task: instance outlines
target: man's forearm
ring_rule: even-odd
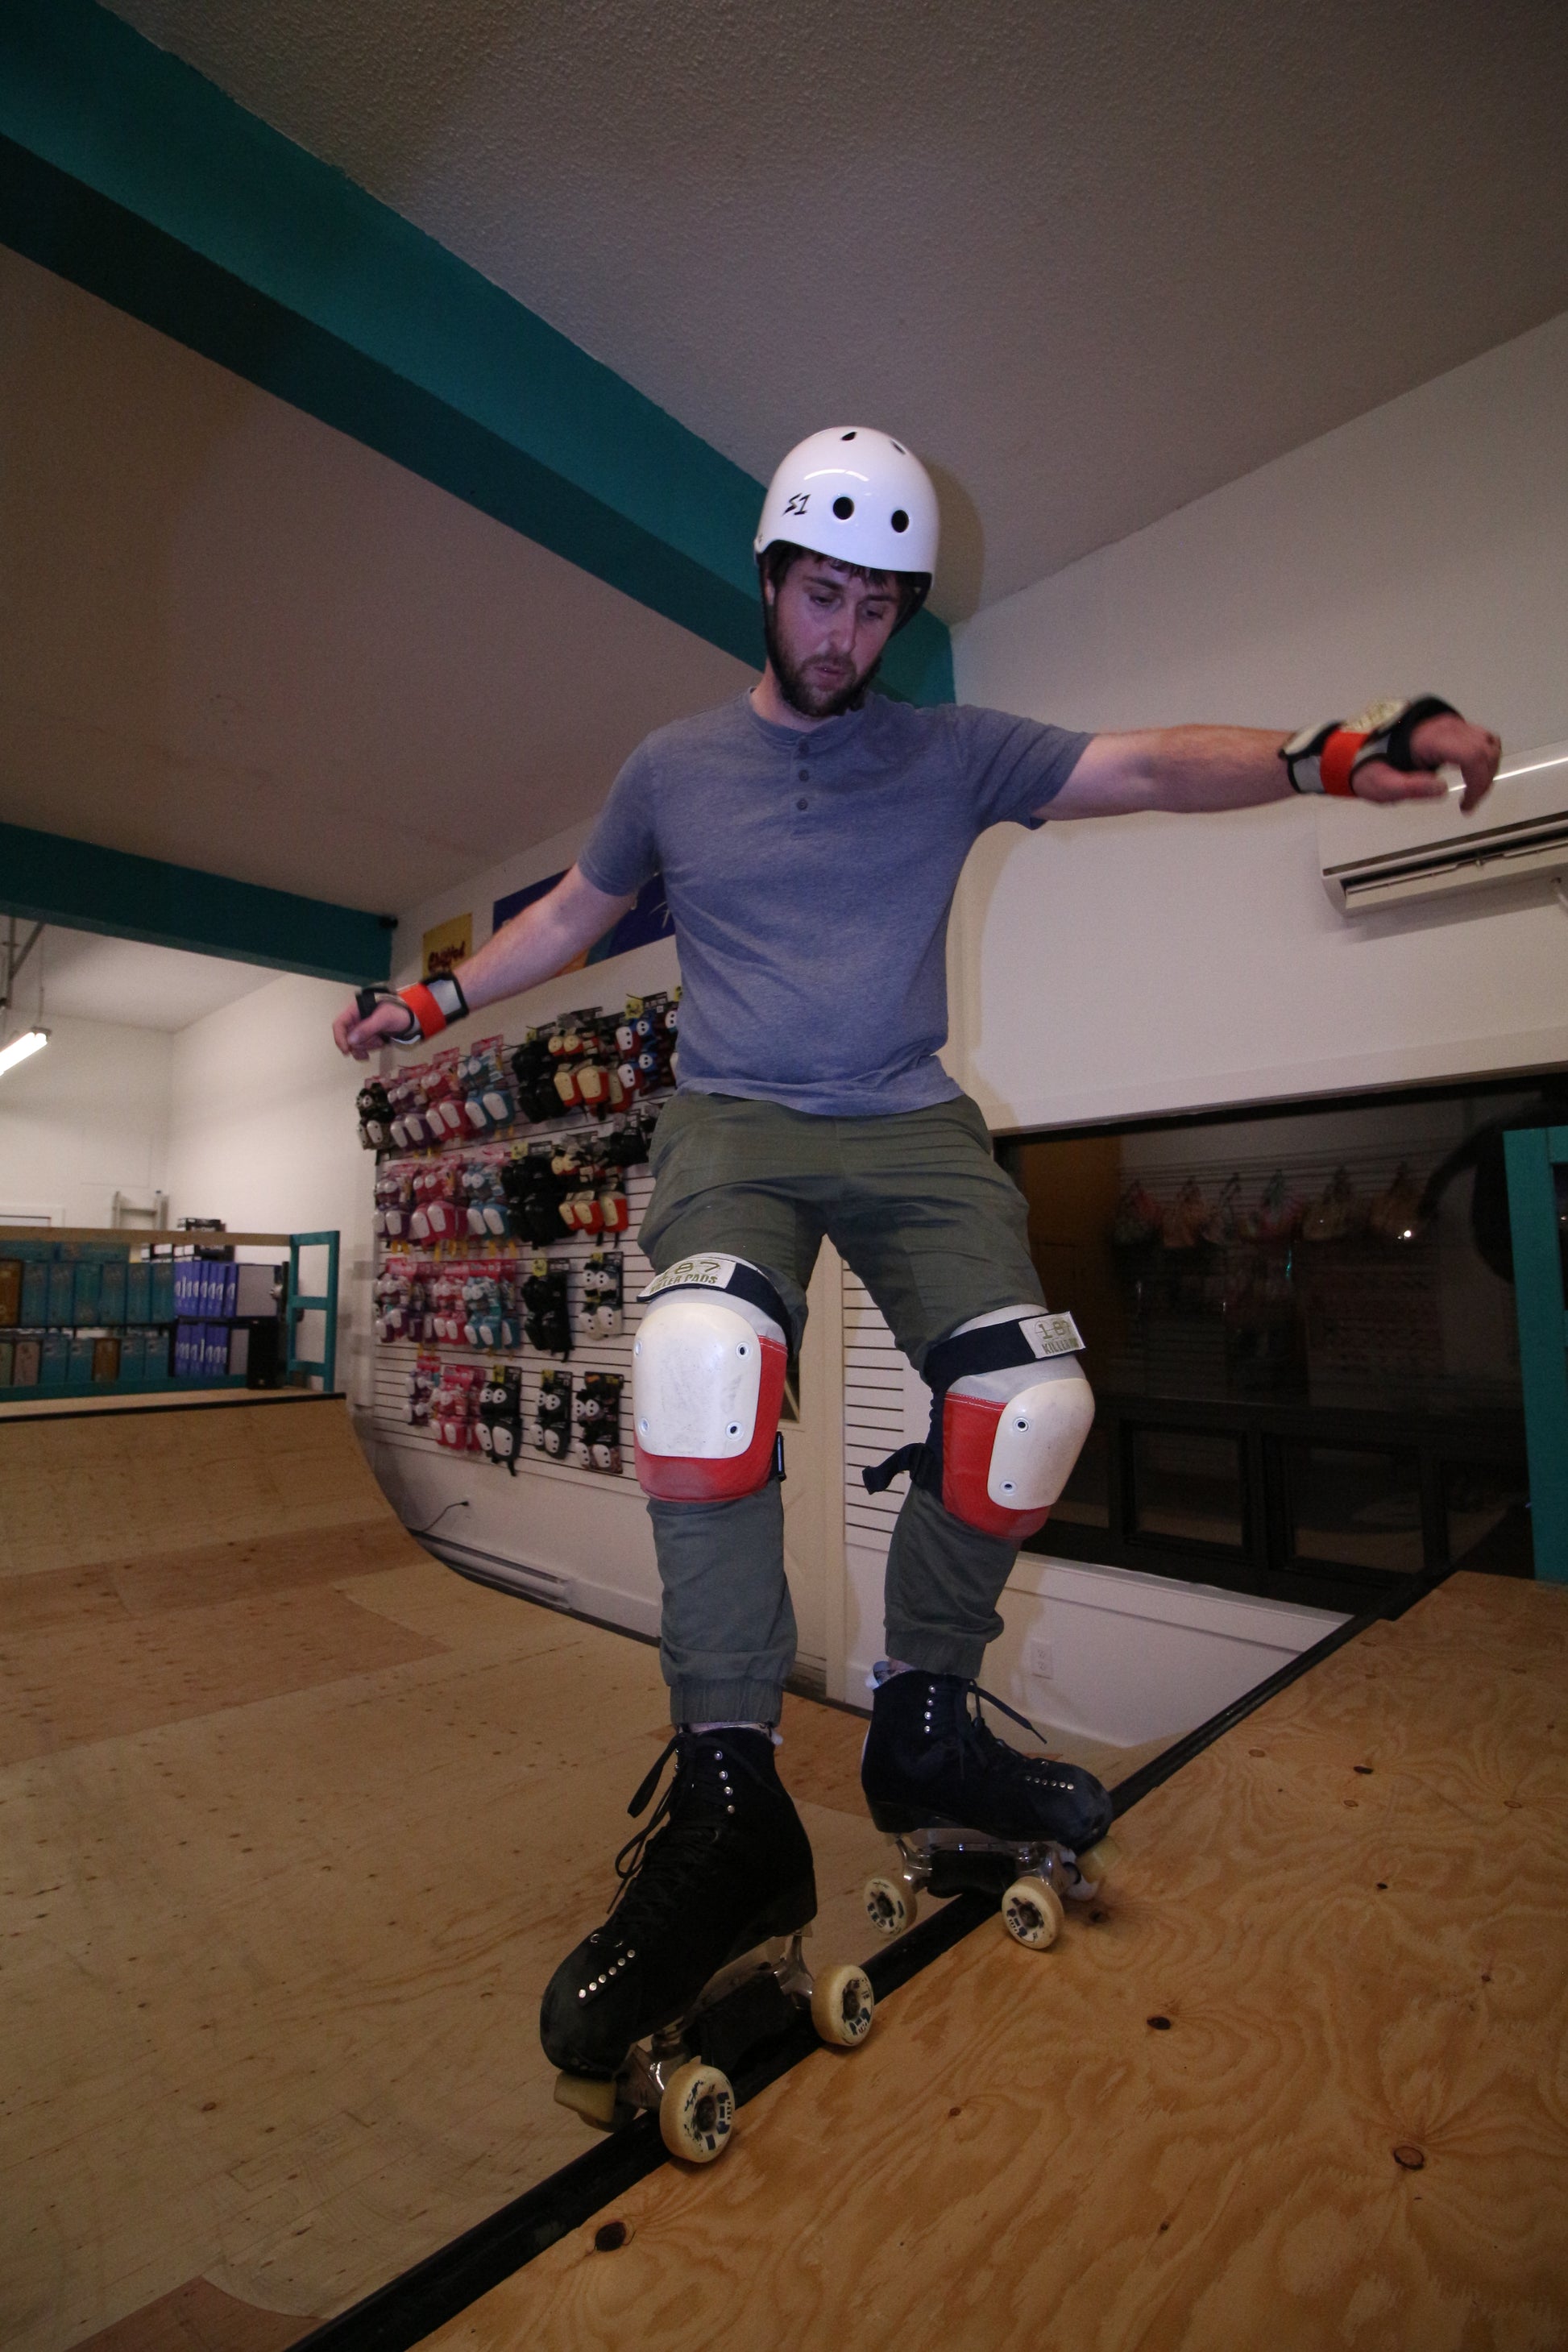
[[[456,975],[469,1009],[476,1010],[532,988],[563,970],[608,929],[633,902],[629,899],[609,899],[584,883],[574,869],[555,890],[526,908],[500,929],[486,944],[457,969]]]
[[[1290,797],[1290,785],[1279,752],[1289,731],[1200,724],[1103,734],[1092,739],[1057,802],[1047,807],[1049,816],[1102,814],[1151,810],[1186,813],[1236,809]]]

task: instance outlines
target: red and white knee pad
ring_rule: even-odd
[[[936,1496],[954,1517],[983,1533],[1016,1543],[1038,1531],[1067,1482],[1094,1420],[1094,1396],[1076,1360],[1083,1343],[1070,1316],[1019,1305],[972,1319],[930,1350],[921,1370],[934,1399],[930,1430],[925,1443],[908,1446],[861,1474],[868,1492],[882,1492],[902,1470]]]
[[[694,1502],[729,1501],[760,1490],[776,1472],[778,1426],[789,1353],[787,1311],[767,1275],[746,1261],[716,1253],[689,1255],[664,1272],[640,1295],[647,1306],[633,1349],[632,1396],[637,1475],[645,1492],[658,1500]]]

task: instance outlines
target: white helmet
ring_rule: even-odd
[[[934,488],[921,463],[905,446],[873,427],[830,427],[811,435],[792,449],[778,467],[768,488],[753,549],[759,561],[772,544],[791,541],[816,553],[875,571],[912,574],[918,593],[904,617],[911,617],[929,592],[938,551],[939,516]]]

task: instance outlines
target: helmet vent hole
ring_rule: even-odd
[[[901,533],[909,528],[909,518],[906,511],[900,509],[894,511],[891,517],[891,526],[894,531]]]
[[[907,452],[903,445],[898,444],[895,439],[892,444],[894,450],[900,455],[905,455]]]
[[[856,436],[856,429],[852,428],[842,433],[841,437],[844,441],[852,441]]]
[[[842,495],[834,500],[833,510],[836,517],[842,520],[847,520],[853,516],[855,509],[854,499]]]

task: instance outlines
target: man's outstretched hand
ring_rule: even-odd
[[[395,999],[384,1000],[378,1004],[368,1019],[361,1019],[355,1002],[349,1003],[333,1022],[333,1035],[340,1053],[365,1062],[393,1034],[409,1026],[408,1006]]]
[[[1355,770],[1354,796],[1372,803],[1385,803],[1444,797],[1449,786],[1435,771],[1448,763],[1458,768],[1465,779],[1460,812],[1468,814],[1492,788],[1501,754],[1500,740],[1494,734],[1476,726],[1452,712],[1423,719],[1411,737],[1411,752],[1421,764],[1417,772],[1403,772],[1383,761],[1368,761]]]

